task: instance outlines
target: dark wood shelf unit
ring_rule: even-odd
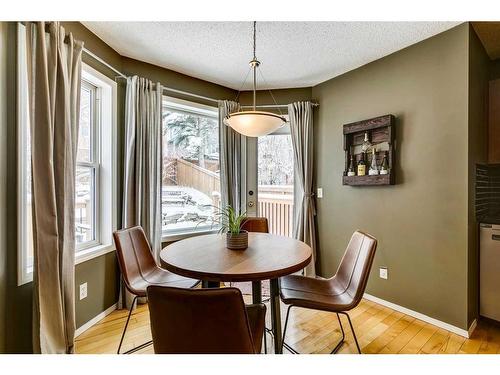
[[[360,186],[377,185],[394,185],[395,181],[394,164],[395,116],[390,114],[374,118],[343,125],[344,142],[343,145],[345,153],[345,166],[342,181],[344,185]],[[349,166],[351,149],[363,143],[365,131],[369,133],[370,142],[376,147],[376,145],[387,142],[388,146],[388,150],[380,151],[376,151],[377,165],[380,167],[384,155],[387,151],[387,161],[389,169],[389,174],[383,175],[347,176],[347,171]],[[354,161],[356,166],[361,157],[361,153],[354,154]],[[367,154],[367,174],[371,158],[371,154]]]
[[[393,184],[391,181],[392,177],[390,173],[385,175],[381,175],[349,176],[343,176],[343,185],[361,186],[366,185],[389,185]]]

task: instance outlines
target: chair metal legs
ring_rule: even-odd
[[[125,336],[126,330],[128,326],[132,313],[133,310],[139,296],[135,296],[131,305],[129,311],[127,319],[121,338],[117,352],[117,354],[120,354],[120,350]],[[147,342],[129,350],[123,353],[122,354],[130,354],[146,347],[152,344],[152,340]]]
[[[290,305],[287,310],[287,311],[284,328],[283,333],[282,345],[281,352],[283,352],[283,349],[284,347],[292,353],[295,354],[300,354],[297,351],[285,342],[286,333],[290,311],[293,306],[294,305]]]
[[[357,338],[351,321],[350,317],[347,313],[343,312],[339,313],[345,315],[346,315],[347,318],[356,344],[357,349],[359,354],[362,354]]]
[[[332,351],[331,354],[336,354],[340,348],[344,343],[345,338],[345,334],[342,323],[340,318],[339,313],[335,314],[337,315],[338,320],[341,330],[342,334],[342,338]],[[354,332],[353,330],[353,335],[355,336]]]
[[[339,314],[345,315],[347,317],[351,331],[353,335],[356,346],[359,354],[362,353],[351,321],[350,316],[345,311],[336,313],[340,327],[342,335],[341,339],[332,351],[331,354],[336,354],[341,347],[345,341],[345,332]],[[298,351],[285,342],[285,337],[288,324],[288,321],[291,308],[295,305],[290,305],[287,310],[284,329],[283,333],[282,348],[284,347],[292,353],[295,354],[300,354]]]

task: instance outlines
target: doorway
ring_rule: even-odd
[[[269,135],[258,138],[257,145],[257,185],[258,189],[257,200],[257,215],[268,218],[270,233],[285,236],[292,237],[293,231],[294,178],[294,162],[292,145],[289,127],[288,124],[276,132]]]

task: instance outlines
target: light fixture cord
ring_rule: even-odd
[[[256,72],[257,66],[255,62],[257,60],[256,55],[256,21],[254,21],[253,24],[253,62],[254,60],[253,67],[253,111],[256,111]]]
[[[254,60],[258,59],[256,57],[256,21],[254,21],[253,24],[253,58]]]
[[[283,116],[283,114],[271,90],[272,89],[268,89],[268,90],[273,101],[276,106],[276,108],[281,116]],[[259,72],[263,81],[265,86],[270,87],[270,86],[267,82],[263,74],[261,69],[259,69]]]
[[[238,102],[239,98],[240,95],[242,90],[246,83],[251,70],[252,70],[251,66],[247,71],[245,78],[243,81],[243,82],[239,88],[236,96],[234,101]]]

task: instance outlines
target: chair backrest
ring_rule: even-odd
[[[269,233],[268,219],[264,217],[247,217],[242,224],[241,229],[251,232]]]
[[[113,232],[113,236],[115,241],[118,261],[125,285],[130,292],[135,294],[138,292],[132,286],[135,282],[144,280],[146,274],[155,269],[157,265],[152,254],[151,249],[143,229],[139,226],[129,228]],[[141,292],[145,294],[145,290]]]
[[[336,274],[334,277],[348,292],[353,298],[352,307],[356,306],[361,300],[363,296],[369,276],[377,246],[377,240],[372,236],[356,230],[352,236],[340,264]]]
[[[243,299],[240,291],[235,288],[209,289],[186,289],[151,285],[147,288],[147,292],[153,343],[155,353],[166,354],[254,354],[254,346]]]

